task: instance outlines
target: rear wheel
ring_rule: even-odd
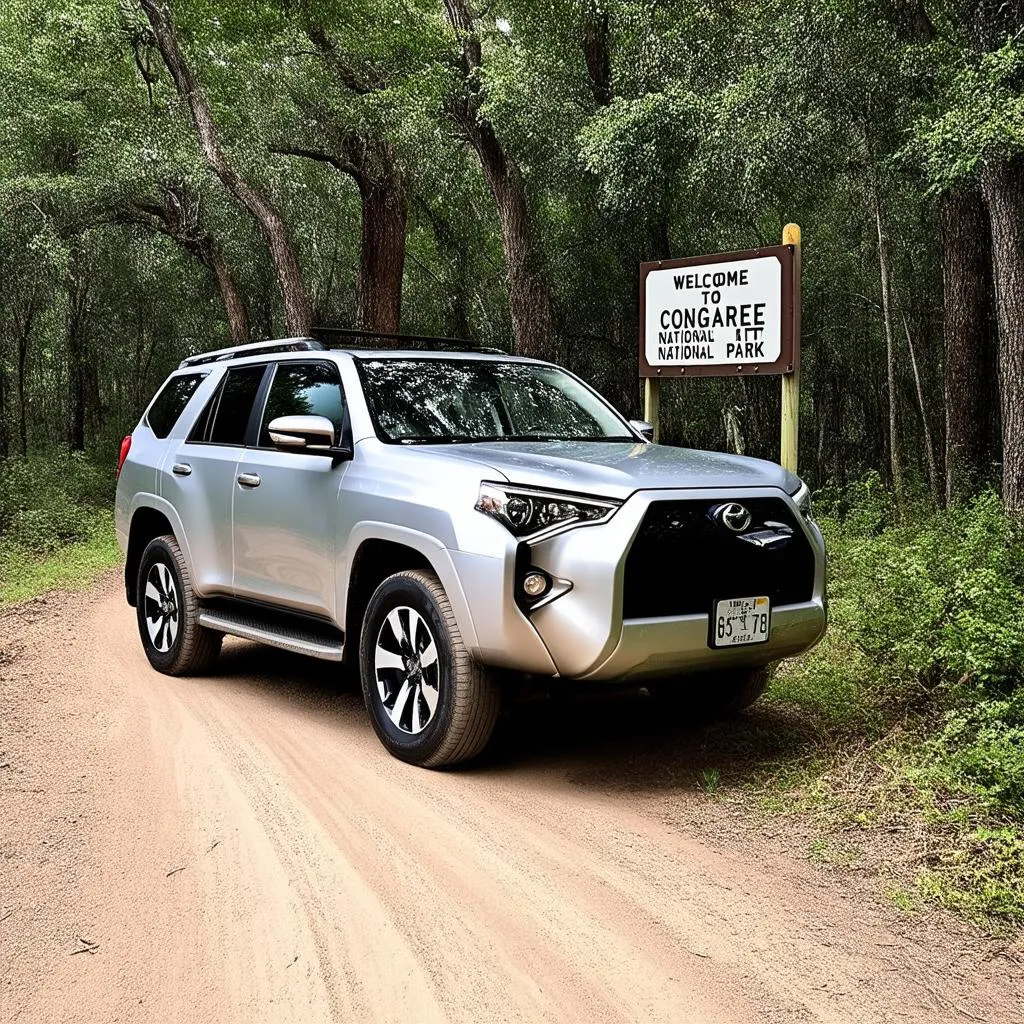
[[[365,612],[360,644],[360,670],[364,699],[376,733],[391,754],[402,760],[429,768],[464,761],[480,753],[492,734],[500,706],[500,691],[493,674],[474,660],[464,646],[448,597],[436,576],[422,570],[397,573],[380,584]]]
[[[139,632],[146,655],[152,666],[162,673],[173,675],[200,674],[210,669],[216,661],[221,647],[222,634],[198,625],[199,609],[187,565],[175,538],[170,534],[151,540],[142,554],[137,580],[136,607]]]
[[[648,688],[654,698],[666,704],[679,709],[691,708],[695,713],[722,716],[738,713],[753,705],[765,692],[772,676],[773,666],[769,665],[755,669],[735,669],[675,677],[650,684]]]

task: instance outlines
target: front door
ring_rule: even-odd
[[[339,491],[348,462],[338,463],[323,455],[277,450],[270,440],[268,426],[273,419],[287,415],[323,415],[335,425],[335,443],[340,440],[344,417],[344,397],[337,365],[328,361],[283,361],[276,365],[254,447],[247,447],[237,465],[234,498],[234,593],[239,597],[255,599],[300,611],[335,618],[335,540]]]

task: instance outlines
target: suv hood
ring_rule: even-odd
[[[515,484],[625,499],[635,491],[643,489],[776,487],[793,494],[799,487],[798,478],[775,463],[741,456],[641,443],[607,442],[538,441],[534,442],[485,442],[446,446],[444,456],[479,465],[483,474]]]

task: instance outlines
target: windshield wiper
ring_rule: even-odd
[[[392,439],[398,443],[407,444],[461,444],[506,442],[510,443],[591,442],[636,443],[636,438],[629,436],[597,436],[517,435],[502,435],[458,436],[404,436]]]

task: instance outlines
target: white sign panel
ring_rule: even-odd
[[[729,261],[650,270],[645,280],[645,357],[650,367],[673,367],[775,364],[782,356],[782,264],[775,254]]]

